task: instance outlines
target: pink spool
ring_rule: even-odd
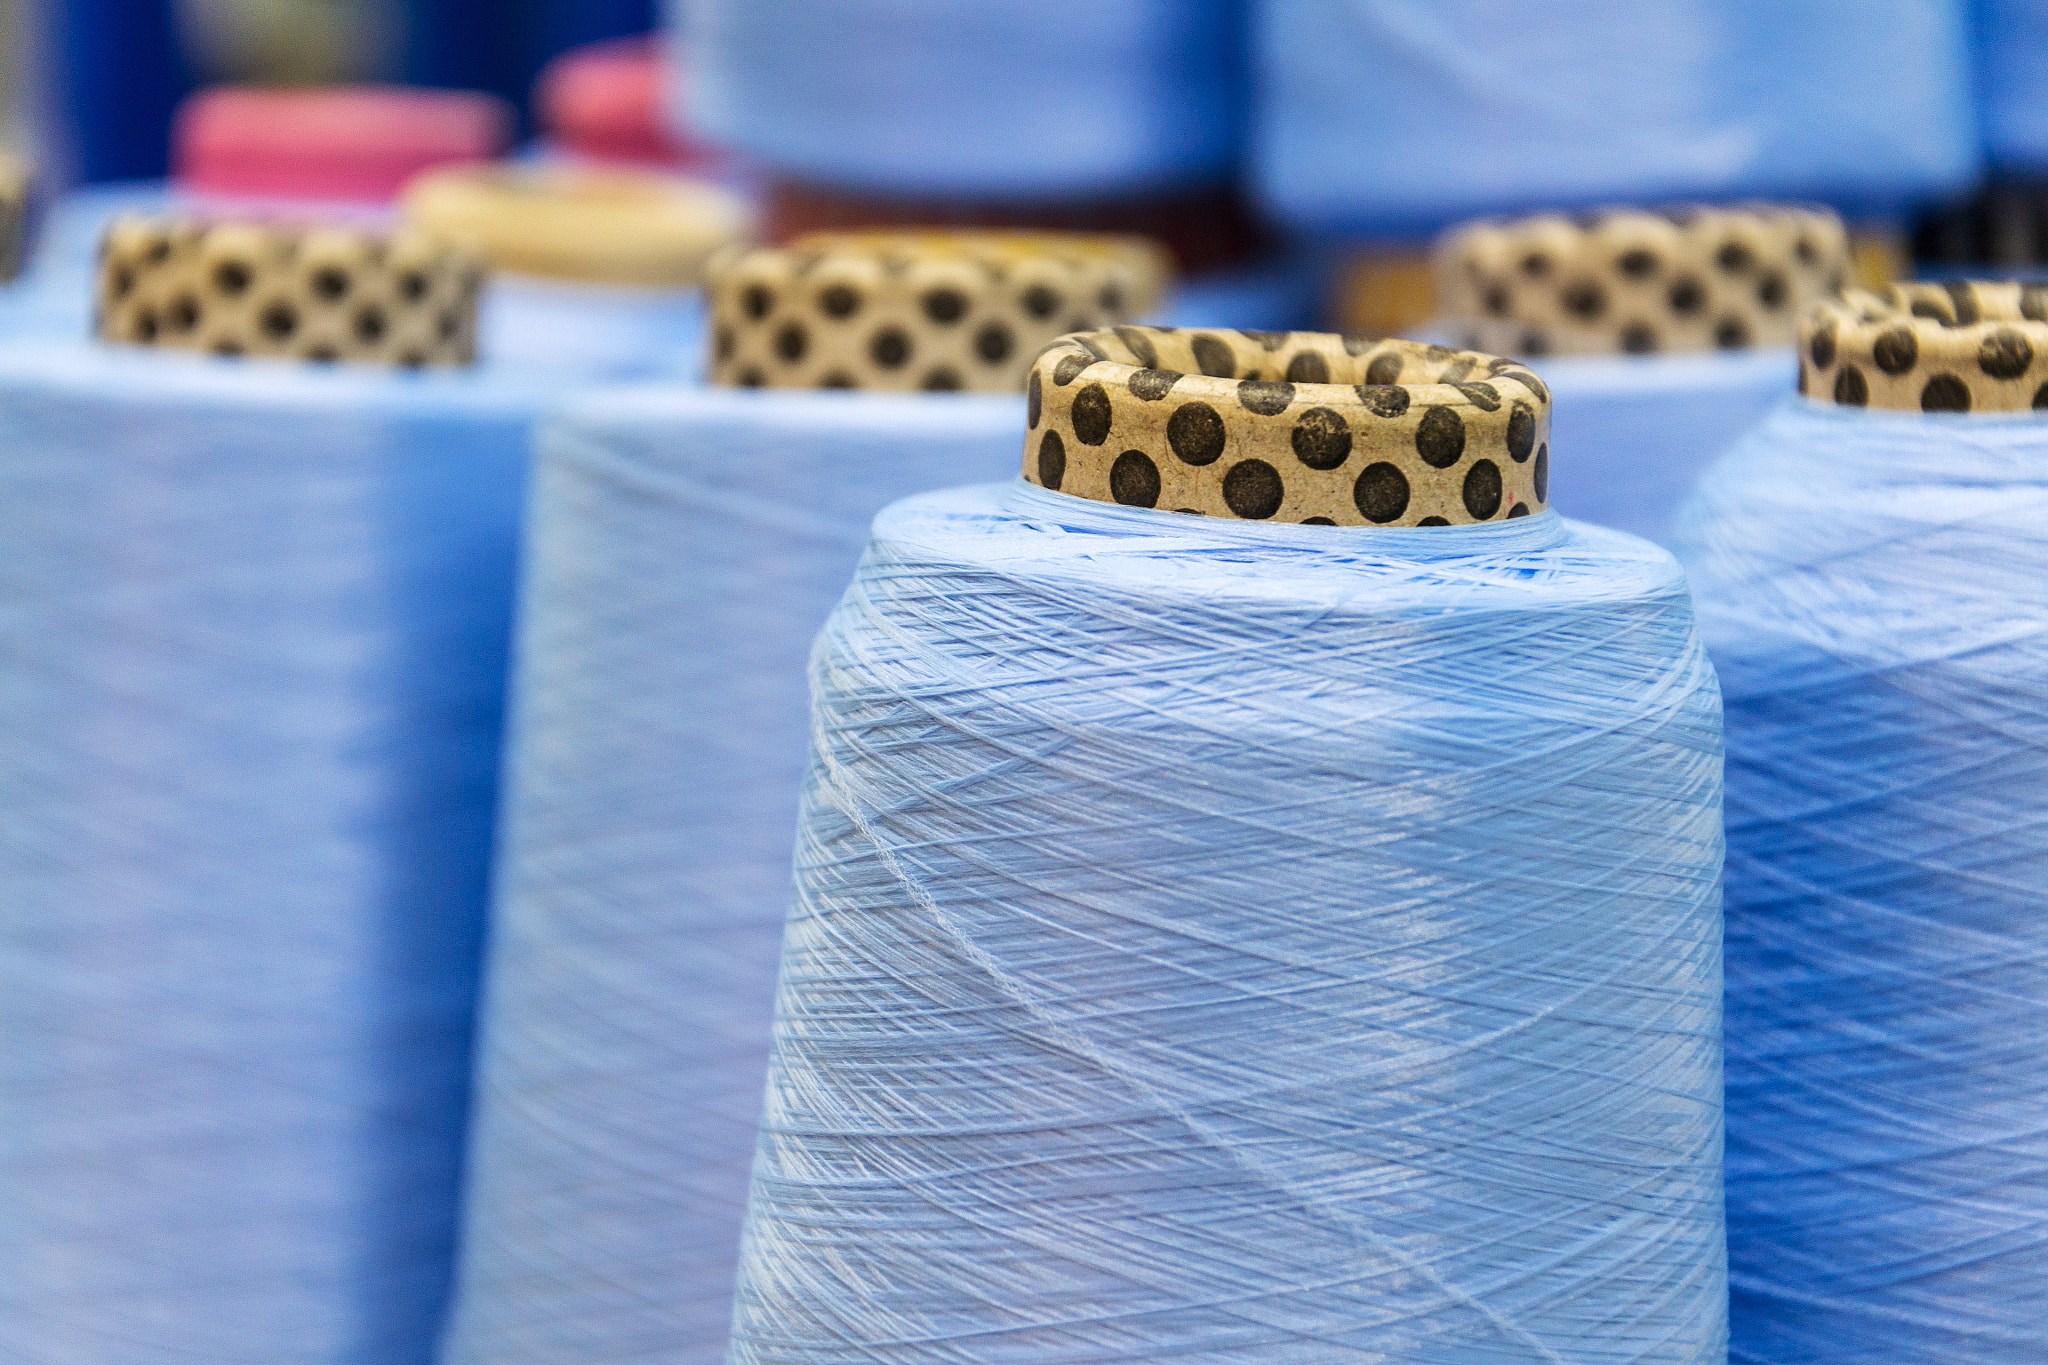
[[[535,101],[543,128],[566,151],[587,159],[666,167],[707,166],[718,159],[712,150],[679,137],[670,129],[667,84],[673,77],[652,34],[595,42],[565,52],[546,65],[536,83]]]
[[[477,92],[389,86],[342,86],[295,88],[216,86],[193,94],[179,108],[173,130],[173,173],[180,187],[200,192],[258,197],[369,202],[392,200],[414,175],[445,163],[489,159],[508,146],[512,123],[511,110],[497,97]]]

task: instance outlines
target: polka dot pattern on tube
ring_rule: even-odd
[[[744,387],[1013,392],[1021,386],[1033,355],[1063,333],[1087,331],[1150,312],[1171,276],[1167,255],[1146,239],[1044,232],[912,232],[813,234],[786,247],[729,253],[713,263],[709,277],[713,322],[712,383]]]
[[[1341,525],[1442,526],[1506,520],[1546,509],[1549,473],[1549,392],[1538,377],[1514,361],[1406,341],[1370,341],[1321,333],[1206,331],[1129,326],[1063,338],[1040,354],[1029,377],[1023,476],[1041,487],[1099,501],[1232,518]]]

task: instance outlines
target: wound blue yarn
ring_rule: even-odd
[[[1262,525],[1114,507],[1011,484],[920,496],[890,507],[813,656],[812,755],[735,1320],[734,1365],[1129,1362],[1645,1362],[1719,1365],[1726,1345],[1720,1154],[1720,710],[1677,564],[1646,542],[1545,514],[1492,526],[1422,531]]]
[[[1550,502],[1564,514],[1665,543],[1681,506],[1707,469],[1796,388],[1797,360],[1790,348],[1727,354],[1549,358],[1542,361],[1542,376],[1552,395],[1552,444],[1571,458],[1557,460],[1551,476]]]
[[[682,39],[688,126],[787,174],[836,187],[906,194],[1068,198],[1133,192],[1226,178],[1234,173],[1246,97],[1240,0],[1095,0],[1080,9],[1023,0],[830,0],[668,0]]]
[[[1263,199],[1285,222],[1306,228],[1372,234],[1429,230],[1478,214],[1690,198],[1819,198],[1865,212],[1897,212],[1917,198],[1964,187],[1977,171],[1979,148],[1972,106],[1965,0],[1686,0],[1559,6],[1536,14],[1518,0],[1264,0],[1253,8],[1255,74],[1261,96],[1254,106],[1252,172]]]
[[[1015,470],[1024,416],[1022,397],[651,389],[593,391],[547,425],[540,440],[520,612],[521,628],[459,1287],[444,1358],[448,1365],[718,1365],[725,1358],[734,1268],[760,1100],[805,747],[805,662],[811,641],[849,579],[875,511],[908,492]]]
[[[2041,1360],[2048,1306],[2048,1146],[2042,1135],[2048,1088],[2048,455],[2048,422],[2041,418],[1864,412],[1792,400],[1712,473],[1677,536],[1726,697],[1728,746],[1727,984],[1728,1174],[1734,1360],[1745,1365],[2030,1365]]]
[[[515,547],[529,422],[546,389],[490,374],[308,367],[45,342],[0,348],[0,1357],[32,1365],[429,1365],[448,1290],[493,807]]]

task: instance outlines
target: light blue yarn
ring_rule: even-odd
[[[1155,320],[1159,325],[1194,328],[1254,328],[1266,330],[1312,329],[1320,320],[1329,264],[1311,251],[1295,250],[1255,265],[1182,277],[1170,288]]]
[[[1797,359],[1788,348],[1728,354],[1547,358],[1537,363],[1552,395],[1552,447],[1570,457],[1556,460],[1549,489],[1552,505],[1570,516],[1664,542],[1680,507],[1703,473],[1797,387]]]
[[[702,135],[740,149],[778,170],[828,185],[909,194],[1068,198],[1143,190],[1227,177],[1235,165],[1245,98],[1241,0],[1096,0],[1078,7],[1013,0],[845,0],[669,0],[688,68],[681,84],[690,105],[684,122]]]
[[[805,746],[805,655],[857,560],[873,513],[903,493],[1016,469],[1025,419],[1021,397],[648,389],[592,392],[548,425],[541,437],[523,591],[513,724],[458,1300],[444,1358],[451,1365],[719,1365],[725,1355],[733,1271],[759,1103]]]
[[[1744,1365],[2036,1365],[2048,1325],[2048,902],[2048,422],[2038,417],[1930,416],[1823,408],[1794,398],[1710,475],[1679,528],[1705,635],[1726,689],[1728,744],[1728,1165],[1734,1360]]]
[[[44,341],[0,349],[0,953],[0,1361],[29,1365],[429,1365],[449,1281],[526,431],[543,389],[493,376],[226,361]]]
[[[1253,136],[1253,177],[1266,202],[1285,220],[1318,229],[1376,234],[1428,230],[1477,214],[1623,201],[1738,196],[1824,199],[1858,211],[1893,211],[1909,200],[1961,187],[1978,167],[1963,0],[1635,0],[1533,9],[1517,0],[1264,0],[1256,7],[1254,45],[1260,92]]]
[[[2036,175],[2048,173],[2048,0],[1972,0],[1978,107],[1988,159],[1996,170]]]
[[[813,656],[812,756],[735,1322],[733,1365],[1424,1362],[1722,1362],[1725,1318],[1720,1169],[1719,705],[1676,564],[1654,546],[1553,515],[1446,532],[1273,526],[1116,508],[1013,485],[928,494],[890,507]]]

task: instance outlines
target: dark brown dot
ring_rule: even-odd
[[[1837,375],[1833,392],[1834,401],[1838,404],[1860,407],[1866,405],[1869,397],[1867,379],[1856,366],[1845,364]]]
[[[1499,468],[1491,460],[1476,460],[1468,470],[1462,484],[1461,497],[1468,514],[1480,521],[1489,519],[1498,511],[1503,495],[1503,482]]]
[[[1448,520],[1440,516],[1430,516],[1421,519],[1416,523],[1418,527],[1446,527],[1450,525]]]
[[[1297,420],[1290,440],[1297,459],[1310,468],[1320,470],[1334,469],[1344,463],[1352,449],[1353,438],[1348,425],[1342,415],[1329,408],[1317,407],[1304,412]]]
[[[959,321],[968,310],[968,300],[959,290],[949,287],[936,287],[925,291],[920,300],[923,312],[935,324],[950,325]]]
[[[1737,273],[1749,269],[1755,262],[1754,252],[1745,244],[1732,241],[1723,244],[1718,250],[1715,258],[1718,265],[1724,272]]]
[[[1054,367],[1053,376],[1055,385],[1061,387],[1068,385],[1092,364],[1097,363],[1092,355],[1070,353],[1061,357]]]
[[[820,389],[837,390],[853,390],[859,387],[854,378],[844,372],[834,371],[821,378],[818,382]]]
[[[1966,282],[1952,281],[1943,286],[1950,298],[1954,308],[1957,325],[1972,325],[1982,320],[1973,286]]]
[[[1457,412],[1448,407],[1434,406],[1426,411],[1416,431],[1415,443],[1418,454],[1428,464],[1435,468],[1448,468],[1460,459],[1464,451],[1466,436],[1464,425]]]
[[[1699,281],[1686,275],[1672,282],[1667,292],[1667,300],[1673,311],[1682,316],[1690,316],[1702,310],[1706,302],[1705,289]]]
[[[259,317],[258,326],[265,336],[274,341],[286,340],[296,331],[298,320],[297,310],[287,303],[279,301],[265,307]]]
[[[1942,305],[1932,300],[1921,298],[1912,300],[1910,311],[1913,316],[1935,321],[1946,327],[1955,325],[1953,317]]]
[[[1410,488],[1407,478],[1395,464],[1379,462],[1367,466],[1355,481],[1353,490],[1354,502],[1361,515],[1369,522],[1382,524],[1396,520],[1406,511],[1410,497]]]
[[[201,315],[200,307],[197,300],[191,296],[184,295],[173,301],[167,311],[166,322],[172,331],[181,333],[193,330],[197,325]]]
[[[1548,257],[1542,253],[1531,253],[1521,258],[1520,267],[1523,273],[1533,278],[1541,278],[1547,276],[1551,268],[1551,263]]]
[[[1197,401],[1184,404],[1169,417],[1167,432],[1170,447],[1178,458],[1188,465],[1206,466],[1222,456],[1226,441],[1225,429],[1220,415],[1209,404]]]
[[[741,301],[743,310],[749,319],[758,321],[765,317],[773,307],[773,294],[766,286],[754,284],[747,287],[742,294]]]
[[[829,317],[841,320],[852,317],[862,306],[862,296],[853,288],[844,284],[834,284],[823,289],[818,296],[820,310]]]
[[[1624,277],[1636,280],[1646,279],[1657,271],[1659,264],[1657,256],[1647,249],[1635,248],[1621,254],[1616,261],[1616,267]]]
[[[1127,326],[1120,326],[1115,329],[1115,334],[1123,343],[1139,367],[1145,369],[1156,369],[1158,364],[1157,350],[1143,328]]]
[[[1715,326],[1714,339],[1716,346],[1722,349],[1741,349],[1749,344],[1750,335],[1747,326],[1741,319],[1732,316],[1721,319]]]
[[[1308,525],[1333,526],[1337,524],[1330,518],[1319,516],[1304,518],[1300,524]]]
[[[1522,384],[1526,389],[1544,402],[1548,402],[1550,398],[1547,387],[1533,371],[1518,368],[1497,373],[1497,378],[1510,378]]]
[[[802,324],[793,321],[784,324],[776,333],[775,348],[778,357],[785,362],[793,364],[802,360],[808,349],[808,333]]]
[[[1765,309],[1776,310],[1783,306],[1788,296],[1788,285],[1782,274],[1774,271],[1765,274],[1757,283],[1756,293],[1759,302]]]
[[[337,362],[339,358],[338,352],[331,345],[320,344],[309,349],[306,353],[306,359],[311,362],[327,364]]]
[[[1233,378],[1236,372],[1235,355],[1229,345],[1214,335],[1203,334],[1195,337],[1191,344],[1193,356],[1202,373],[1210,377]]]
[[[736,333],[729,327],[722,326],[717,329],[715,336],[715,358],[720,361],[729,360],[734,353],[737,343]]]
[[[1064,443],[1056,431],[1048,430],[1040,440],[1037,457],[1037,467],[1038,481],[1047,488],[1057,490],[1061,487],[1066,463]]]
[[[2022,334],[2009,328],[2001,328],[1983,339],[1979,346],[1978,365],[1986,375],[1996,379],[2007,380],[2020,378],[2033,363],[2034,355],[2032,346]]]
[[[1285,410],[1294,399],[1293,384],[1282,381],[1247,379],[1238,384],[1237,395],[1239,403],[1248,411],[1261,416],[1277,415]]]
[[[2023,318],[2034,321],[2048,321],[2048,286],[2034,285],[2022,286],[2020,297],[2020,308]]]
[[[398,279],[400,295],[408,302],[417,302],[425,297],[429,288],[429,282],[425,275],[417,271],[408,271],[400,272]]]
[[[1028,377],[1027,386],[1027,430],[1035,430],[1041,421],[1043,395],[1040,373],[1034,368]]]
[[[974,343],[977,356],[986,364],[995,365],[1005,362],[1014,351],[1014,338],[1009,328],[1004,323],[991,321],[983,325],[976,334]]]
[[[1526,504],[1517,504],[1507,513],[1508,519],[1513,519],[1530,515],[1529,509]]]
[[[1816,264],[1819,258],[1819,249],[1810,239],[1803,236],[1797,240],[1794,248],[1796,257],[1802,264],[1810,267]]]
[[[1091,337],[1086,335],[1073,337],[1073,344],[1080,346],[1085,350],[1097,361],[1108,361],[1112,359],[1108,351]]]
[[[912,347],[911,338],[900,328],[888,327],[879,331],[872,337],[868,348],[871,360],[878,366],[885,369],[898,369],[905,365],[910,358]]]
[[[1971,406],[1971,396],[1967,385],[1958,377],[1948,374],[1938,374],[1928,380],[1921,393],[1921,408],[1927,412],[1968,412]]]
[[[1496,282],[1488,286],[1482,293],[1482,306],[1489,315],[1496,317],[1506,317],[1512,308],[1512,298],[1509,290],[1505,284]]]
[[[1527,404],[1516,402],[1512,406],[1506,432],[1506,447],[1511,459],[1518,463],[1526,462],[1532,452],[1535,440],[1537,424],[1534,412]]]
[[[169,258],[171,247],[169,241],[161,237],[153,238],[145,252],[146,259],[152,263],[161,263]]]
[[[1340,338],[1346,354],[1355,357],[1364,354],[1377,344],[1378,339],[1346,334]]]
[[[1043,284],[1029,287],[1021,297],[1022,306],[1028,315],[1035,319],[1042,321],[1051,317],[1060,309],[1063,301],[1058,292]]]
[[[1128,450],[1119,455],[1113,464],[1110,474],[1110,491],[1115,501],[1121,504],[1149,508],[1155,507],[1161,490],[1161,476],[1152,459],[1140,451]]]
[[[437,337],[444,342],[453,340],[460,330],[461,320],[458,314],[452,311],[444,311],[438,316],[436,326]]]
[[[1398,417],[1408,410],[1411,400],[1410,391],[1405,387],[1392,384],[1364,384],[1355,387],[1355,391],[1362,402],[1375,414],[1384,418]]]
[[[942,366],[934,369],[928,373],[919,386],[923,391],[934,392],[950,392],[962,390],[962,381],[956,370]]]
[[[132,270],[124,266],[112,271],[110,277],[110,291],[116,301],[123,299],[132,291],[134,284],[134,276]]]
[[[1837,338],[1834,324],[1829,322],[1816,329],[1809,343],[1809,352],[1815,368],[1824,369],[1832,365],[1836,354]]]
[[[1079,390],[1073,398],[1070,415],[1074,434],[1084,444],[1093,446],[1103,444],[1109,433],[1112,417],[1111,402],[1104,387],[1098,383],[1091,383]]]
[[[1225,476],[1222,488],[1224,499],[1231,511],[1241,518],[1259,520],[1270,518],[1278,511],[1284,500],[1284,486],[1278,471],[1262,460],[1248,459],[1233,466]]]
[[[1602,316],[1606,309],[1606,293],[1597,283],[1590,281],[1581,281],[1568,286],[1560,297],[1561,305],[1573,315],[1583,321],[1592,322]]]
[[[1518,354],[1538,357],[1548,354],[1550,348],[1547,336],[1539,329],[1530,328],[1523,331],[1516,348]]]
[[[1163,398],[1183,376],[1179,372],[1151,369],[1135,370],[1126,385],[1134,397],[1149,402]]]
[[[1483,382],[1458,383],[1454,386],[1476,407],[1487,412],[1497,411],[1501,403],[1498,391],[1491,384]]]
[[[412,369],[423,368],[427,362],[424,354],[416,350],[409,349],[398,355],[398,363],[401,368]]]
[[[2031,405],[2034,410],[2048,409],[2048,382],[2044,382],[2034,393]]]
[[[383,338],[387,329],[387,321],[382,309],[372,306],[358,310],[353,321],[353,331],[358,340],[366,344],[375,344]]]
[[[1911,328],[1899,327],[1883,332],[1874,342],[1872,348],[1872,359],[1884,374],[1896,376],[1910,371],[1918,360],[1917,340]]]
[[[228,260],[216,264],[213,273],[214,284],[221,292],[230,296],[238,296],[247,289],[253,278],[251,268],[241,261]]]
[[[756,366],[747,366],[738,373],[736,380],[738,386],[748,388],[759,388],[766,385],[766,374]]]
[[[1274,352],[1285,346],[1292,336],[1290,332],[1252,329],[1241,329],[1238,334],[1254,341],[1266,352]]]
[[[1366,374],[1366,384],[1374,386],[1384,386],[1397,384],[1404,368],[1404,358],[1399,352],[1387,352],[1376,357],[1369,363]]]
[[[1291,359],[1286,370],[1286,380],[1291,383],[1328,383],[1330,379],[1328,364],[1324,356],[1317,352],[1307,351],[1298,354]]]
[[[1464,379],[1475,369],[1475,361],[1471,359],[1462,359],[1445,368],[1436,377],[1436,382],[1455,383]]]
[[[1619,334],[1620,349],[1627,354],[1649,354],[1657,351],[1658,343],[1656,331],[1644,322],[1633,322],[1624,327]]]
[[[244,349],[239,343],[232,340],[223,340],[214,344],[211,350],[212,354],[225,358],[231,358],[238,357],[244,354]]]
[[[134,315],[133,332],[136,339],[143,342],[151,342],[156,338],[159,327],[157,315],[152,309],[142,308]]]
[[[1548,444],[1544,443],[1538,447],[1533,468],[1533,482],[1537,500],[1541,502],[1547,502],[1547,489],[1549,469]]]

